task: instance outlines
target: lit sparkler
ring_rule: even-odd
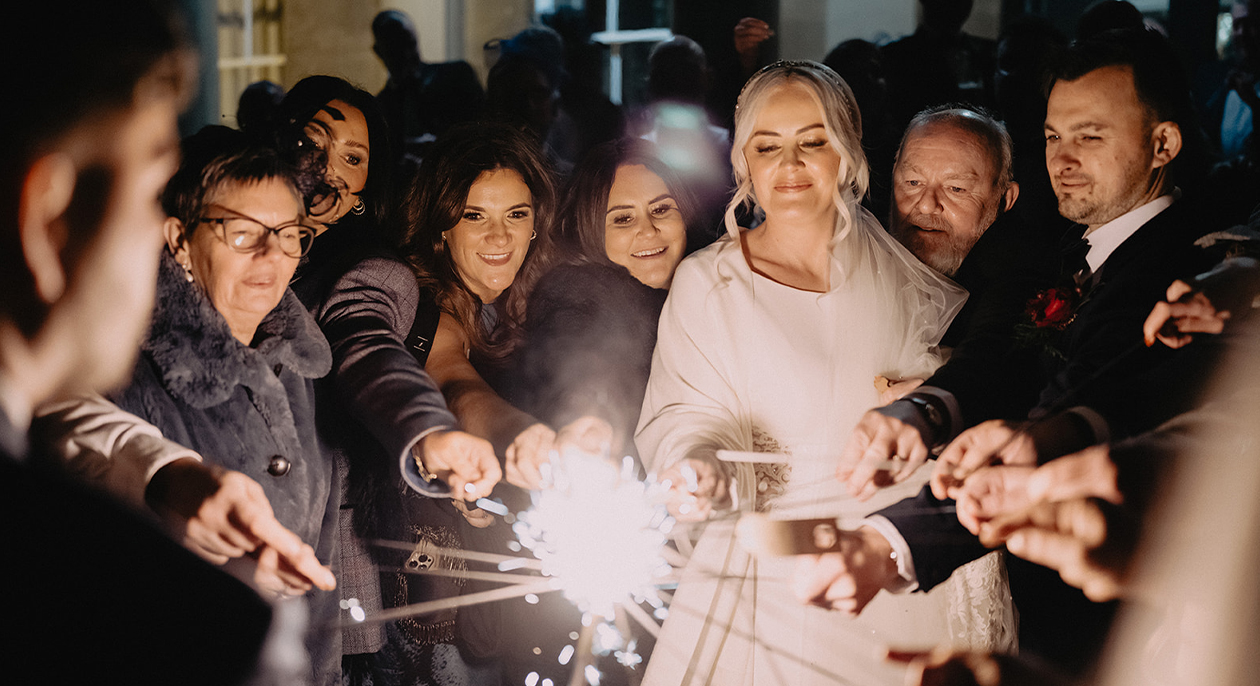
[[[522,546],[532,552],[542,563],[542,574],[553,578],[562,592],[583,611],[601,617],[613,617],[617,605],[629,599],[654,605],[661,601],[655,586],[673,577],[674,571],[662,552],[673,521],[656,501],[648,486],[635,478],[633,461],[626,457],[620,471],[606,460],[579,453],[567,453],[552,459],[551,487],[533,493],[533,508],[520,514],[513,528]]]

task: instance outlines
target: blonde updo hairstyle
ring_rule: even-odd
[[[744,86],[738,100],[734,118],[735,130],[731,156],[736,187],[725,213],[725,223],[728,233],[737,238],[740,229],[736,219],[736,209],[745,204],[754,207],[758,204],[744,150],[753,133],[758,114],[772,92],[781,85],[800,84],[806,87],[820,107],[829,143],[838,152],[841,162],[833,200],[838,212],[836,240],[843,238],[854,223],[854,209],[867,192],[869,184],[869,167],[861,147],[861,120],[855,97],[846,82],[829,67],[813,61],[780,61],[761,69]]]

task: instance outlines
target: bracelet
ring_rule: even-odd
[[[425,463],[418,443],[412,450],[412,455],[418,469],[421,479],[427,484],[431,484],[439,478],[438,475],[430,471]]]
[[[937,439],[945,423],[945,419],[940,411],[933,403],[921,396],[913,395],[908,395],[902,399],[914,405],[919,409],[926,420],[933,435],[933,443]]]

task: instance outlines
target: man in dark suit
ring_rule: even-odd
[[[797,586],[802,599],[833,607],[858,598],[857,612],[881,588],[927,590],[948,578],[953,570],[986,550],[962,527],[945,497],[966,469],[995,460],[1030,465],[1118,436],[1143,431],[1192,406],[1210,356],[1144,347],[1141,332],[1146,315],[1172,279],[1200,272],[1205,261],[1191,245],[1194,238],[1211,229],[1187,199],[1178,199],[1176,161],[1183,148],[1182,123],[1191,121],[1188,89],[1176,58],[1163,38],[1143,31],[1101,35],[1070,48],[1054,71],[1046,122],[1047,164],[1062,215],[1085,226],[1084,260],[1074,282],[1081,290],[1069,304],[1071,316],[1057,320],[1064,326],[1042,339],[1053,374],[1029,416],[1039,420],[1029,426],[993,420],[957,437],[938,462],[932,485],[917,496],[880,511],[860,533],[863,545],[846,552],[821,555],[799,576]],[[1101,644],[1111,609],[1064,593],[1056,575],[1042,568],[1011,567],[1012,595],[1021,614],[1021,652],[1035,653],[1070,671],[1083,670]],[[931,423],[945,425],[939,408],[924,413]]]
[[[27,431],[35,405],[68,394],[106,389],[122,380],[132,367],[152,303],[162,233],[158,194],[174,169],[177,156],[176,117],[188,93],[194,59],[171,7],[158,0],[120,0],[116,2],[28,3],[8,9],[6,27],[31,40],[5,43],[3,91],[24,96],[21,106],[7,108],[0,158],[0,272],[4,295],[0,300],[0,548],[4,553],[0,584],[7,591],[0,651],[6,682],[20,683],[233,684],[253,673],[273,612],[252,589],[185,550],[149,522],[113,500],[70,481],[37,459],[38,447],[28,444]]]

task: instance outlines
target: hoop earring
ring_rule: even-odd
[[[537,238],[538,234],[537,234],[536,230],[533,230],[530,239],[531,241]]]
[[[363,215],[366,209],[363,203],[361,198],[359,198],[354,206],[350,210],[353,214],[358,215]]]

